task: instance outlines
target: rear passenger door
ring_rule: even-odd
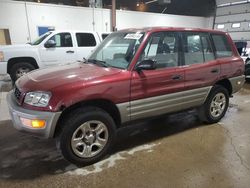
[[[183,32],[182,37],[183,65],[185,73],[185,90],[191,90],[199,88],[204,88],[211,85],[213,83],[220,77],[220,66],[216,60],[211,41],[209,33],[189,32]]]
[[[77,46],[77,60],[82,60],[83,58],[87,58],[97,45],[99,42],[99,41],[98,37],[96,33],[85,33],[79,32],[75,34]]]

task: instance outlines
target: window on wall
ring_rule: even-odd
[[[71,35],[70,33],[59,33],[55,35],[50,38],[49,40],[54,40],[56,42],[56,46],[54,47],[73,47]]]
[[[212,38],[215,46],[216,52],[216,54],[217,58],[228,57],[232,56],[232,52],[231,47],[228,42],[227,38],[224,36],[226,35],[212,34]]]
[[[10,45],[11,43],[10,34],[8,29],[0,29],[0,45]]]
[[[224,29],[225,25],[223,24],[218,24],[217,27],[217,29]]]
[[[232,26],[232,28],[240,28],[241,27],[241,23],[233,23]]]

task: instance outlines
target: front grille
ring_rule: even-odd
[[[20,102],[21,96],[21,92],[15,85],[14,90],[14,94],[18,102],[19,100]]]

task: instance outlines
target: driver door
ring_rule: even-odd
[[[73,47],[72,37],[70,33],[69,32],[66,32],[62,33],[58,33],[53,36],[47,40],[51,40],[55,41],[56,45],[53,47],[47,48],[44,46],[41,47],[39,51],[41,60],[46,66],[52,66],[58,64],[64,64],[74,62],[76,61],[76,53],[74,45]]]

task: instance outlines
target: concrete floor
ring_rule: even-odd
[[[138,124],[119,130],[117,143],[112,152],[107,158],[100,162],[90,166],[82,168],[78,168],[70,164],[63,159],[57,151],[53,140],[43,140],[24,135],[18,132],[12,128],[12,124],[10,120],[5,120],[0,122],[0,187],[94,187],[106,187],[110,188],[125,187],[147,187],[151,188],[166,187],[200,187],[204,188],[219,187],[235,187],[248,188],[250,184],[250,90],[250,84],[245,84],[244,88],[230,100],[230,107],[226,115],[220,123],[211,125],[204,125],[198,120],[195,112],[191,111],[169,116],[164,119],[158,119]]]

